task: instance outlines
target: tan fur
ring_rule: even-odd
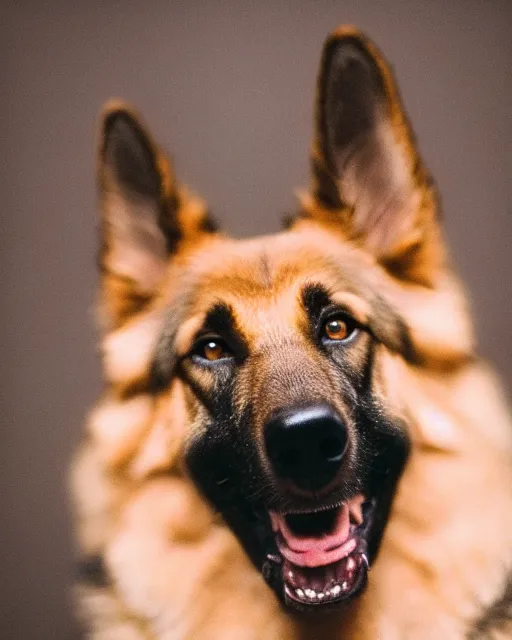
[[[289,232],[237,242],[203,230],[206,206],[176,185],[169,163],[158,154],[164,199],[179,193],[178,225],[184,235],[172,261],[166,259],[161,237],[151,235],[153,248],[128,243],[106,242],[101,303],[104,332],[102,346],[107,392],[90,415],[86,438],[73,464],[72,489],[76,511],[76,529],[81,553],[102,555],[109,575],[108,585],[76,587],[81,613],[94,639],[237,640],[265,639],[452,640],[466,638],[473,628],[474,638],[508,638],[506,622],[480,636],[473,625],[502,594],[512,568],[512,426],[498,381],[489,368],[474,356],[472,329],[462,288],[449,269],[436,220],[435,200],[424,169],[418,166],[415,148],[389,69],[373,45],[364,40],[383,73],[391,111],[389,134],[401,151],[396,180],[415,177],[400,208],[394,243],[362,233],[367,220],[350,218],[350,211],[330,211],[312,194],[302,199],[302,216]],[[208,307],[217,299],[227,300],[236,311],[236,319],[261,362],[256,372],[241,379],[238,401],[242,405],[247,397],[261,398],[259,422],[284,399],[273,382],[283,376],[295,376],[295,386],[328,387],[329,377],[310,380],[318,356],[297,337],[302,318],[296,297],[302,285],[320,280],[363,320],[372,312],[364,289],[377,290],[408,325],[418,360],[410,363],[382,344],[378,347],[375,366],[379,394],[397,415],[406,417],[413,448],[395,498],[379,556],[371,570],[367,592],[337,614],[307,620],[285,612],[250,562],[234,535],[198,493],[183,467],[182,454],[187,439],[202,429],[201,412],[183,381],[175,378],[169,389],[154,396],[145,386],[154,348],[169,309],[176,303],[176,282],[194,286],[194,297],[178,310],[183,314],[176,340],[178,357],[186,354]],[[294,344],[293,369],[268,356],[285,344]],[[395,267],[414,246],[418,249],[398,279]],[[115,216],[120,203],[103,200],[106,214]],[[348,278],[343,282],[332,264],[343,263]],[[358,32],[346,28],[330,36],[334,39]],[[317,140],[313,156],[324,166]],[[113,177],[100,172],[103,185]],[[128,303],[139,295],[140,305]]]

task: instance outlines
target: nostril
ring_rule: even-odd
[[[334,462],[340,462],[344,453],[346,441],[335,435],[329,435],[320,440],[318,444],[320,456],[328,462],[336,463]]]

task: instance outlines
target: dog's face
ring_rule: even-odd
[[[323,610],[353,599],[361,591],[380,544],[410,447],[410,424],[389,370],[395,361],[414,365],[429,357],[424,345],[434,344],[437,356],[456,350],[460,336],[452,340],[449,326],[415,326],[414,302],[433,297],[445,268],[432,187],[417,155],[389,72],[373,45],[351,29],[341,29],[327,41],[320,70],[313,163],[313,187],[288,229],[278,235],[237,242],[218,234],[203,203],[178,186],[167,161],[132,112],[120,105],[110,106],[103,121],[100,166],[103,224],[101,304],[107,335],[104,348],[107,379],[126,399],[143,392],[166,409],[177,443],[172,469],[187,474],[235,533],[258,570],[288,607],[297,610]]]
[[[174,287],[187,290],[188,310],[182,323],[169,318],[157,344],[152,365],[153,385],[165,390],[176,370],[186,389],[191,427],[185,439],[184,456],[189,473],[211,503],[221,512],[271,586],[292,607],[337,603],[355,596],[365,584],[368,567],[378,548],[399,474],[407,457],[408,439],[404,421],[387,405],[379,387],[378,359],[380,347],[408,358],[411,350],[407,332],[392,309],[359,274],[369,265],[324,233],[306,229],[246,243],[223,242],[198,252]],[[197,281],[192,285],[189,279],[195,269]]]

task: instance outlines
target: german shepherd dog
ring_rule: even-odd
[[[178,184],[169,161],[131,108],[119,102],[108,103],[102,119],[99,153],[101,228],[99,313],[106,390],[88,420],[87,435],[73,464],[73,488],[80,553],[79,603],[90,636],[95,639],[255,640],[512,638],[512,426],[494,373],[475,356],[465,296],[447,258],[435,188],[420,158],[390,70],[377,48],[353,27],[341,27],[327,39],[322,55],[317,91],[311,186],[281,234],[246,240],[232,240],[218,231],[205,203]]]

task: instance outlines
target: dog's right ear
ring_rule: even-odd
[[[178,185],[168,159],[157,146],[133,110],[125,104],[116,101],[107,103],[102,117],[99,156],[99,188],[102,214],[100,255],[99,259],[102,275],[100,304],[103,323],[112,328],[120,325],[133,314],[145,307],[157,293],[167,273],[169,263],[177,252],[215,231],[215,226],[209,217],[205,204]]]

